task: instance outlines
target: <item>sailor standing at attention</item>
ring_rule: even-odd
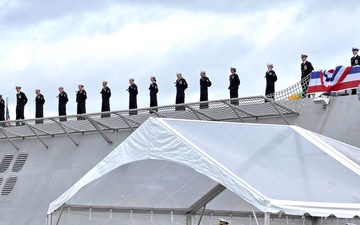
[[[17,86],[15,87],[17,92],[16,96],[17,100],[16,111],[16,120],[22,119],[26,119],[24,117],[24,110],[26,103],[27,105],[28,100],[25,94],[26,93],[21,92],[21,87],[19,86]],[[20,122],[16,122],[17,127],[18,126],[21,125]]]
[[[228,89],[230,90],[230,98],[238,98],[238,91],[240,83],[240,81],[239,77],[236,73],[236,68],[231,67],[230,69],[231,75],[229,77],[229,85]],[[237,100],[232,100],[230,104],[239,105],[239,101]]]
[[[352,50],[353,55],[351,59],[351,66],[359,66],[360,64],[360,56],[358,54],[359,49],[355,47],[353,47]],[[357,93],[356,89],[352,89],[351,91],[351,95],[355,95]]]
[[[355,47],[353,47],[352,50],[353,55],[351,59],[351,66],[355,66],[360,65],[360,56],[358,54],[359,49]]]
[[[110,110],[110,103],[111,91],[109,87],[107,85],[107,81],[103,81],[102,84],[103,87],[100,93],[102,96],[102,101],[101,112],[109,112]],[[104,113],[100,115],[102,118],[105,117],[110,117],[110,113]]]
[[[44,96],[41,93],[40,89],[36,89],[35,91],[36,97],[35,96],[36,107],[35,118],[42,118],[44,117],[43,112],[43,106],[45,102]],[[43,119],[39,120],[35,120],[35,122],[36,124],[43,123]]]
[[[188,85],[185,79],[183,78],[181,73],[176,73],[177,79],[175,83],[176,89],[176,104],[183,104],[185,101],[185,91],[188,87]],[[177,106],[176,105],[175,110],[185,110],[185,107],[183,106]]]
[[[78,86],[78,91],[76,93],[77,110],[77,114],[86,114],[86,104],[87,94],[85,90],[84,89],[84,85],[80,84]],[[77,120],[83,119],[83,118],[78,116]]]
[[[59,88],[59,93],[57,97],[59,99],[58,102],[58,115],[61,116],[67,115],[66,112],[66,105],[68,101],[68,97],[66,92],[65,92],[63,87],[61,85]],[[58,119],[61,121],[67,121],[67,119],[66,117]]]
[[[209,88],[212,84],[210,80],[206,75],[206,73],[205,71],[201,71],[200,74],[200,101],[208,101],[208,86]],[[204,108],[208,108],[209,106],[209,104],[207,103],[200,103],[200,109]]]
[[[130,78],[129,80],[129,84],[130,84],[127,90],[129,93],[129,109],[137,109],[137,102],[138,88],[136,84],[134,82],[134,78]],[[136,115],[137,113],[137,111],[129,111],[129,115]]]
[[[2,96],[2,94],[0,94],[0,121],[5,121],[5,102]],[[1,124],[0,122],[0,126],[3,126],[2,122]]]
[[[269,98],[274,99],[275,85],[276,80],[277,82],[277,76],[274,70],[273,69],[273,64],[269,63],[267,65],[267,69],[268,69],[266,73],[265,72],[266,84],[265,96]]]
[[[301,79],[302,93],[302,97],[305,98],[307,94],[308,87],[310,79],[310,77],[307,77],[314,69],[311,63],[312,62],[307,61],[307,58],[308,56],[304,54],[302,54],[301,57],[302,62],[301,65]]]
[[[150,92],[150,107],[154,107],[158,106],[157,98],[158,88],[156,81],[156,77],[155,76],[151,76],[150,79],[151,82],[149,88],[148,88]],[[157,109],[154,110],[157,111]]]

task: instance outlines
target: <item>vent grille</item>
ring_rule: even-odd
[[[9,177],[8,177],[1,192],[1,195],[9,195],[12,191],[17,181],[17,177],[15,176],[11,176]]]
[[[28,157],[28,154],[26,153],[20,153],[17,157],[13,166],[12,169],[13,172],[19,172],[23,167]]]
[[[12,161],[13,157],[13,155],[12,154],[8,154],[4,156],[0,164],[0,173],[4,173],[9,167]]]
[[[4,178],[0,177],[0,186],[1,186],[3,179]]]

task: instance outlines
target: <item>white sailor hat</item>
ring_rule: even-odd
[[[104,83],[108,83],[107,80],[103,80],[102,82]]]
[[[221,225],[225,224],[229,224],[229,221],[226,220],[222,218],[218,218],[220,219],[220,223]]]
[[[60,89],[64,89],[64,87],[62,86],[57,87]]]
[[[78,86],[84,87],[84,85],[82,84],[78,84]]]
[[[353,46],[352,51],[359,51],[359,48],[354,47]]]
[[[130,80],[134,81],[134,78],[129,78],[129,82]]]
[[[307,57],[309,56],[305,54],[301,54],[301,58],[306,57]]]
[[[16,89],[21,89],[21,86],[15,86]]]

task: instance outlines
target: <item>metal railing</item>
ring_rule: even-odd
[[[20,120],[5,121],[0,124],[0,139],[8,139],[16,149],[20,149],[13,143],[12,139],[34,137],[38,138],[47,149],[47,144],[40,138],[46,136],[67,135],[75,145],[79,144],[70,136],[73,134],[92,132],[98,132],[109,143],[113,143],[104,131],[117,131],[125,129],[129,129],[134,130],[138,127],[150,116],[154,117],[196,120],[221,121],[239,121],[244,122],[248,119],[275,116],[282,117],[287,124],[289,123],[285,116],[288,115],[299,115],[303,103],[303,99],[301,95],[302,87],[301,82],[305,83],[309,80],[309,76],[288,88],[269,96],[257,96],[232,99],[216,100],[204,102],[198,102],[137,109],[76,115]]]

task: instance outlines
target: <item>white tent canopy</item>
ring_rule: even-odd
[[[268,125],[239,123],[213,122],[150,118],[67,191],[51,203],[48,210],[48,215],[65,204],[69,206],[110,207],[164,209],[176,209],[190,212],[206,194],[224,186],[227,190],[214,199],[207,207],[218,208],[218,202],[235,195],[244,200],[263,212],[274,213],[282,212],[293,215],[301,215],[308,213],[313,216],[326,216],[333,215],[343,218],[351,218],[360,214],[360,184],[359,149],[311,132],[296,126]]]

